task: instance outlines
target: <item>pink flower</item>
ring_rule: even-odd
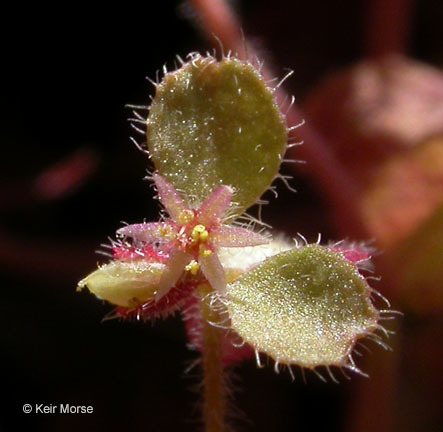
[[[187,205],[175,188],[160,175],[154,173],[153,178],[158,192],[158,196],[170,217],[162,222],[134,224],[122,228],[117,231],[117,235],[127,238],[131,238],[136,249],[144,249],[154,247],[160,254],[168,257],[155,297],[156,303],[171,290],[178,282],[185,271],[195,276],[200,272],[213,288],[221,294],[225,294],[226,284],[226,276],[217,254],[220,247],[241,247],[261,245],[268,243],[268,238],[244,228],[236,227],[225,224],[227,210],[230,206],[234,192],[231,187],[223,185],[215,189],[205,201],[197,208],[193,208]]]

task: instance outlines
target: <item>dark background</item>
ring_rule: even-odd
[[[115,431],[199,431],[198,366],[187,373],[183,372],[198,356],[187,349],[185,333],[178,317],[154,325],[101,320],[112,308],[87,293],[75,293],[76,283],[104,259],[94,253],[122,223],[156,219],[157,206],[148,183],[142,181],[148,161],[127,138],[136,135],[126,120],[130,115],[125,103],[146,105],[153,89],[144,77],[153,77],[166,61],[170,69],[176,53],[184,57],[188,52],[212,47],[198,31],[187,8],[177,1],[93,5],[81,3],[19,5],[3,13],[2,48],[2,99],[0,211],[0,281],[1,295],[0,334],[1,382],[0,431],[15,431],[23,421],[32,430],[59,431],[98,430]],[[249,0],[235,3],[245,29],[278,73],[283,74],[285,66],[296,70],[287,87],[301,100],[325,73],[356,60],[362,55],[365,1],[310,2]],[[252,360],[236,368],[234,380],[238,389],[234,404],[245,415],[239,415],[240,430],[269,431],[318,430],[339,431],[344,427],[350,384],[324,384],[311,375],[306,386],[298,373],[294,384],[287,374],[275,375],[271,368],[257,369]],[[296,180],[298,197],[281,190],[281,198],[265,211],[265,219],[293,235],[299,230],[310,236],[319,231],[334,234],[324,217],[324,205],[308,180],[300,178]],[[441,25],[443,18],[440,0],[418,1],[411,26],[411,55],[435,65],[443,64]],[[55,200],[43,197],[35,191],[35,180],[44,170],[76,153],[84,156],[92,167],[85,181]],[[24,403],[93,405],[93,415],[24,415],[21,411]],[[312,217],[294,225],[295,215],[303,205]],[[353,383],[363,379],[354,376]]]

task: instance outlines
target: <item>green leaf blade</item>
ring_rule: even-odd
[[[283,155],[286,149],[287,131],[285,121],[276,103],[273,92],[251,64],[232,58],[224,58],[220,63],[211,57],[196,57],[176,72],[168,73],[158,87],[150,111],[147,128],[148,147],[157,170],[164,177],[198,204],[218,186],[222,184],[229,185],[235,188],[236,213],[240,214],[257,200],[269,186],[277,175]]]
[[[266,353],[281,364],[296,364],[303,367],[312,368],[323,365],[346,366],[349,362],[349,356],[356,341],[376,329],[379,316],[378,312],[370,301],[371,290],[354,265],[346,260],[341,254],[334,253],[323,247],[315,245],[287,251],[270,258],[256,268],[228,286],[228,300],[227,304],[233,329],[258,351]]]

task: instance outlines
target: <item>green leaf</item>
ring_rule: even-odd
[[[342,254],[333,252],[322,246],[312,245],[303,248],[295,249],[273,256],[228,286],[228,297],[227,304],[232,327],[243,339],[257,350],[267,354],[282,364],[295,364],[309,368],[324,365],[347,366],[350,361],[349,356],[356,341],[376,329],[379,315],[370,300],[371,289],[353,264],[345,259]]]
[[[77,290],[80,291],[86,287],[92,293],[98,297],[111,303],[119,306],[128,307],[133,307],[140,303],[153,299],[157,290],[161,275],[164,269],[164,265],[156,263],[150,263],[140,260],[139,261],[127,262],[114,261],[101,267],[79,282]]]
[[[177,188],[183,191],[194,205],[199,204],[220,184],[233,186],[236,192],[234,197],[236,214],[240,214],[257,200],[270,185],[278,173],[281,160],[286,148],[287,132],[285,121],[276,103],[273,92],[252,65],[234,58],[224,58],[220,63],[214,58],[194,55],[193,59],[175,72],[168,73],[157,87],[155,97],[151,105],[147,126],[148,146],[157,171]]]

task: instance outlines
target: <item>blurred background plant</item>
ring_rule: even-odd
[[[254,422],[244,428],[259,431],[327,428],[332,431],[437,431],[441,424],[442,364],[443,248],[443,120],[442,31],[443,9],[441,2],[430,0],[354,1],[326,2],[250,1],[224,2],[211,0],[120,5],[99,10],[82,3],[56,10],[47,6],[10,11],[5,50],[6,94],[1,163],[0,276],[3,289],[2,380],[6,402],[2,405],[0,425],[6,431],[15,426],[23,403],[73,403],[94,405],[93,416],[24,417],[34,429],[48,431],[85,429],[182,431],[198,429],[197,392],[191,400],[186,390],[198,382],[195,369],[184,375],[183,371],[197,356],[185,349],[185,332],[178,320],[168,320],[156,326],[99,321],[111,308],[99,305],[91,296],[75,294],[76,281],[101,259],[91,253],[125,220],[155,220],[157,209],[152,189],[140,180],[146,168],[144,158],[129,144],[126,103],[145,105],[152,91],[143,76],[155,77],[158,65],[196,49],[203,51],[214,48],[213,32],[227,49],[255,51],[273,76],[285,76],[287,66],[295,71],[279,95],[294,94],[296,102],[290,114],[294,123],[304,118],[307,124],[295,132],[304,145],[293,149],[292,158],[307,160],[307,165],[286,166],[284,174],[295,174],[296,195],[279,186],[280,197],[262,211],[264,220],[293,236],[302,231],[312,242],[320,231],[325,239],[372,239],[380,251],[375,264],[382,281],[374,285],[406,314],[393,325],[399,334],[392,340],[393,354],[371,346],[372,355],[364,356],[358,365],[372,376],[369,380],[356,376],[348,383],[325,385],[313,377],[292,383],[287,375],[277,376],[270,369],[258,370],[252,360],[239,366],[240,382],[235,404]],[[248,43],[243,42],[239,22]]]

